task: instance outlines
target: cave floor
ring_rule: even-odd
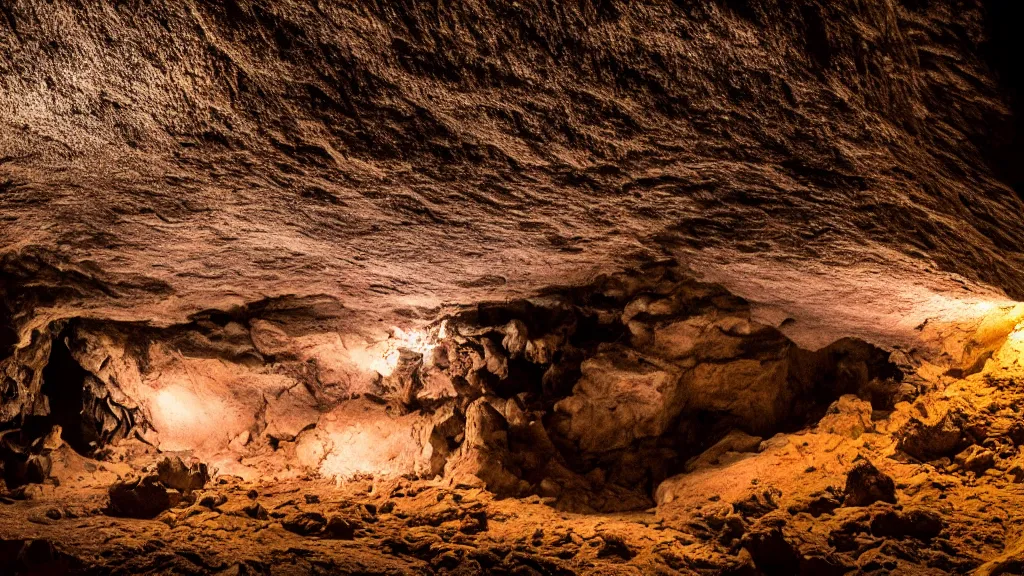
[[[724,452],[714,464],[667,481],[659,489],[657,509],[620,514],[579,514],[556,510],[542,497],[496,499],[483,489],[424,480],[365,478],[336,483],[319,479],[249,482],[223,475],[152,521],[106,516],[107,486],[131,469],[130,464],[87,460],[64,446],[55,451],[53,480],[6,493],[0,505],[0,557],[7,559],[1,573],[238,574],[801,574],[941,574],[950,573],[1015,574],[1024,571],[1024,439],[1019,412],[1024,391],[1015,379],[979,374],[961,380],[945,379],[911,403],[870,418],[839,403],[813,428],[768,439],[756,453]],[[863,506],[850,505],[847,474],[859,459],[867,459],[895,481],[896,504],[880,501]],[[952,417],[972,440],[966,448],[926,463],[902,456],[909,422],[925,432],[915,439],[929,450]]]

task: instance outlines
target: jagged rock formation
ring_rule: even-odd
[[[321,360],[325,352],[338,351],[336,334],[303,324],[308,310],[279,303],[196,319],[191,324],[162,328],[81,320],[62,327],[54,344],[41,340],[50,352],[39,392],[23,387],[25,411],[11,418],[10,424],[45,429],[45,422],[61,426],[68,442],[85,454],[121,438],[138,438],[163,451],[188,451],[207,460],[217,471],[253,480],[271,473],[283,479],[312,475],[347,478],[360,474],[439,476],[452,485],[481,486],[500,496],[545,495],[563,509],[597,511],[637,510],[650,506],[657,485],[674,474],[701,467],[690,459],[718,465],[724,452],[756,449],[760,439],[824,418],[831,402],[846,393],[867,398],[861,432],[870,430],[872,415],[918,393],[884,351],[859,341],[845,339],[816,352],[801,349],[774,328],[751,321],[750,305],[716,286],[695,282],[669,266],[603,278],[594,284],[533,299],[469,307],[441,320],[419,352],[406,348],[379,360],[382,373],[344,369],[355,365],[351,356],[329,355],[335,368]],[[716,457],[698,455],[717,441]]]

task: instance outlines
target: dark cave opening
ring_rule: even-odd
[[[91,375],[74,359],[68,345],[69,331],[65,330],[54,340],[48,361],[43,371],[43,384],[40,392],[47,398],[49,406],[49,415],[39,419],[39,426],[44,426],[48,429],[54,425],[62,426],[61,438],[73,449],[80,454],[87,455],[94,453],[100,447],[102,438],[97,430],[96,423],[86,416],[86,408],[88,396],[86,381]]]
[[[4,301],[0,296],[0,359],[6,358],[12,354],[18,341],[18,335],[14,325],[11,312]]]
[[[728,436],[737,432],[766,440],[779,433],[794,433],[802,429],[814,427],[836,408],[836,402],[845,395],[852,395],[871,405],[872,420],[891,411],[898,401],[907,399],[913,394],[901,385],[904,374],[889,358],[889,352],[856,338],[845,338],[817,351],[803,350],[787,342],[794,359],[789,382],[799,381],[797,393],[785,418],[769,429],[755,427],[745,418],[726,411],[704,410],[683,410],[665,433],[657,437],[640,438],[627,448],[608,452],[588,453],[559,435],[551,419],[547,422],[553,441],[570,469],[586,477],[598,469],[608,481],[652,495],[662,481],[676,475],[691,472],[694,462]],[[754,348],[778,345],[773,337],[751,343]]]

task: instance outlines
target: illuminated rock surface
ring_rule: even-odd
[[[1024,333],[1024,175],[1018,138],[1016,32],[1002,3],[772,1],[604,2],[478,2],[438,8],[401,3],[195,2],[73,6],[17,1],[0,9],[0,567],[17,573],[696,574],[1019,573],[1024,563],[1022,525]]]

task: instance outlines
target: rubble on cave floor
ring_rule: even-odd
[[[875,574],[1016,573],[1024,518],[1024,441],[1018,425],[1024,390],[1017,381],[986,372],[958,380],[947,378],[912,402],[904,402],[864,431],[858,399],[842,398],[816,426],[766,439],[750,452],[730,453],[715,445],[715,460],[661,484],[656,508],[615,514],[582,514],[555,510],[553,497],[498,498],[485,489],[430,480],[362,476],[339,483],[314,479],[246,481],[222,474],[206,482],[200,468],[142,450],[124,452],[128,462],[103,462],[82,457],[62,446],[53,451],[53,475],[44,482],[6,491],[0,509],[0,539],[4,556],[25,573],[86,573],[116,567],[123,573],[262,574],[323,572],[373,574],[682,574],[705,573],[750,574]],[[150,488],[183,494],[148,520],[111,516],[108,488],[134,472],[132,462],[146,462]],[[936,431],[925,462],[902,449],[923,430]],[[957,422],[957,442],[944,439],[951,421]]]
[[[964,358],[923,357],[846,338],[814,352],[795,345],[779,329],[754,321],[748,304],[720,288],[664,272],[607,279],[542,299],[480,305],[458,310],[432,329],[383,351],[381,370],[365,382],[321,360],[332,333],[298,322],[293,311],[272,321],[245,310],[164,329],[82,322],[63,324],[28,357],[42,380],[24,374],[19,413],[0,437],[5,483],[0,506],[0,552],[17,573],[281,573],[421,574],[679,574],[1012,573],[1023,548],[1024,428],[1017,310],[1006,312]],[[50,400],[69,389],[85,410]]]

